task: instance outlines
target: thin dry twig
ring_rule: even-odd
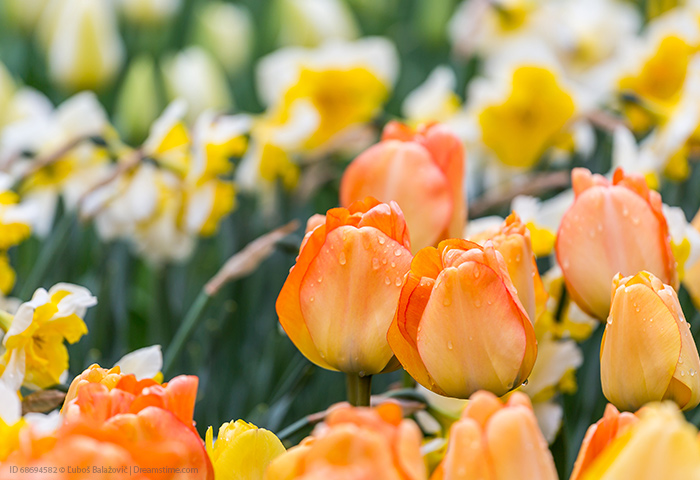
[[[75,148],[85,141],[89,140],[90,136],[79,136],[72,139],[54,151],[41,157],[37,157],[31,167],[19,177],[19,181],[23,180],[55,162]],[[14,155],[7,160],[0,168],[1,170],[5,171],[17,160],[22,156],[20,155]]]
[[[619,127],[629,128],[628,122],[622,118],[601,110],[596,110],[583,115],[580,118],[588,121],[594,125],[602,129],[612,133]]]
[[[519,195],[530,195],[537,196],[549,191],[569,187],[571,182],[570,177],[570,172],[566,171],[559,171],[557,172],[544,173],[535,175],[522,185],[504,192],[488,192],[484,195],[469,205],[469,214],[470,218],[477,218],[483,215],[490,210],[497,207],[510,204],[515,197]]]
[[[299,228],[299,223],[296,219],[258,238],[249,244],[239,252],[230,257],[227,261],[217,273],[204,287],[205,292],[210,296],[214,296],[225,283],[252,273],[264,260],[272,254],[276,243],[283,238]]]

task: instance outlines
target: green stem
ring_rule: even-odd
[[[201,316],[212,297],[202,290],[188,311],[183,321],[180,325],[176,333],[165,352],[164,359],[163,373],[166,378],[173,366],[174,361],[180,354],[186,342],[191,335],[198,324]]]
[[[347,398],[350,404],[354,406],[370,406],[371,388],[371,381],[372,377],[371,375],[363,376],[348,373],[346,377],[347,393]]]
[[[36,288],[38,288],[42,282],[50,265],[56,262],[58,253],[63,250],[68,241],[73,224],[74,216],[69,213],[65,213],[59,222],[55,230],[48,238],[37,259],[29,275],[24,281],[22,288],[20,290],[19,298],[25,301],[29,300],[33,294]]]

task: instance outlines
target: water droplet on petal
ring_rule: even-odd
[[[383,259],[382,260],[382,264],[385,265],[388,263],[387,259],[385,258]]]
[[[612,325],[613,321],[611,316],[610,315],[607,319],[607,323],[608,325]]]
[[[309,298],[310,303],[311,302],[314,302],[315,298],[313,296]]]
[[[685,376],[685,372],[683,371],[680,372],[681,377]]]
[[[394,255],[398,257],[402,255],[402,250],[397,248],[394,252]]]
[[[386,277],[385,278],[385,283],[386,285],[390,285],[391,284],[391,280],[388,276]]]
[[[453,345],[451,341],[448,341],[447,346],[448,350],[452,350],[453,349]]]
[[[477,268],[475,271],[474,269],[474,276],[475,278],[479,278],[480,276],[480,272]]]
[[[444,306],[448,306],[451,305],[451,298],[447,296],[445,296],[443,300],[443,304]]]
[[[382,236],[378,236],[378,240],[379,244],[383,245],[385,242],[385,238]]]
[[[474,303],[477,308],[481,307],[481,300],[477,299],[474,302]]]
[[[340,265],[345,265],[347,262],[345,252],[341,252],[339,256],[339,261]]]
[[[629,211],[627,206],[625,205],[624,204],[622,210],[622,214],[625,218],[626,217],[629,215]]]
[[[396,263],[395,262],[391,262],[390,266],[393,268],[397,267],[396,266]]]
[[[395,283],[396,286],[401,286],[403,282],[401,277],[397,277]]]
[[[372,268],[375,270],[379,269],[380,265],[379,259],[375,257],[375,258],[372,259]]]
[[[527,378],[522,384],[522,386],[524,386],[528,385],[529,381]]]
[[[323,279],[322,275],[321,277],[320,275],[317,280],[317,281],[319,284],[322,283]]]

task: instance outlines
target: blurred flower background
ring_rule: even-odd
[[[400,201],[412,241],[398,267],[408,272],[409,254],[447,238],[493,239],[493,247],[459,246],[461,250],[500,251],[509,265],[538,257],[526,271],[537,281],[526,288],[510,272],[539,346],[538,360],[513,367],[531,378],[518,390],[527,395],[562,476],[571,472],[587,427],[602,417],[606,403],[600,380],[600,344],[609,307],[610,276],[634,264],[622,277],[646,270],[678,290],[677,301],[696,338],[700,327],[700,225],[690,224],[700,205],[700,2],[661,0],[0,0],[0,309],[14,314],[36,289],[64,282],[84,286],[92,293],[70,291],[82,299],[69,333],[59,337],[54,369],[25,376],[24,388],[62,387],[94,362],[108,368],[129,352],[152,345],[163,346],[165,377],[183,373],[200,377],[195,420],[201,437],[209,426],[240,418],[275,432],[346,397],[344,379],[309,362],[281,329],[274,305],[302,244],[303,228],[245,247],[272,230],[372,195],[383,201]],[[616,212],[636,226],[625,238],[636,247],[612,251],[606,243],[593,253],[576,239],[590,240],[622,221],[585,195],[585,189],[600,189],[613,200],[635,192],[633,212]],[[432,417],[419,422],[424,434],[442,439],[464,404],[432,394],[451,390],[434,384],[416,390],[430,402]],[[374,393],[414,385],[401,368],[375,377]],[[430,135],[444,135],[443,128],[460,141],[449,153],[432,149]],[[643,187],[612,171],[620,167],[647,180]],[[280,440],[298,442],[310,429],[293,429]],[[570,174],[578,166],[608,177],[607,181],[584,173]],[[375,373],[385,368],[392,352],[387,346]],[[690,409],[685,418],[700,425],[700,410]],[[59,300],[51,289],[36,307]],[[11,343],[0,371],[10,372]],[[624,399],[630,406],[662,398]],[[501,394],[514,388],[512,382],[491,390]],[[667,228],[671,246],[657,245]],[[411,186],[400,193],[395,182]]]

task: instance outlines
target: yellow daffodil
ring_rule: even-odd
[[[21,384],[41,388],[45,388],[61,382],[61,376],[68,366],[68,352],[63,342],[76,343],[88,330],[82,318],[85,314],[87,308],[96,304],[96,300],[86,288],[70,284],[62,283],[52,287],[48,292],[42,288],[37,290],[30,301],[21,305],[14,317],[4,314],[0,316],[0,325],[5,332],[3,343],[5,351],[0,361],[1,378],[18,388]]]
[[[216,478],[223,480],[262,480],[266,469],[270,462],[286,451],[281,442],[272,432],[255,426],[242,420],[237,421],[225,423],[220,427],[216,441],[213,436],[213,427],[209,427],[206,433],[206,449],[214,468]]]
[[[26,218],[23,214],[18,204],[19,200],[19,196],[15,193],[11,191],[0,192],[0,250],[5,250],[20,243],[30,236],[31,228]]]

